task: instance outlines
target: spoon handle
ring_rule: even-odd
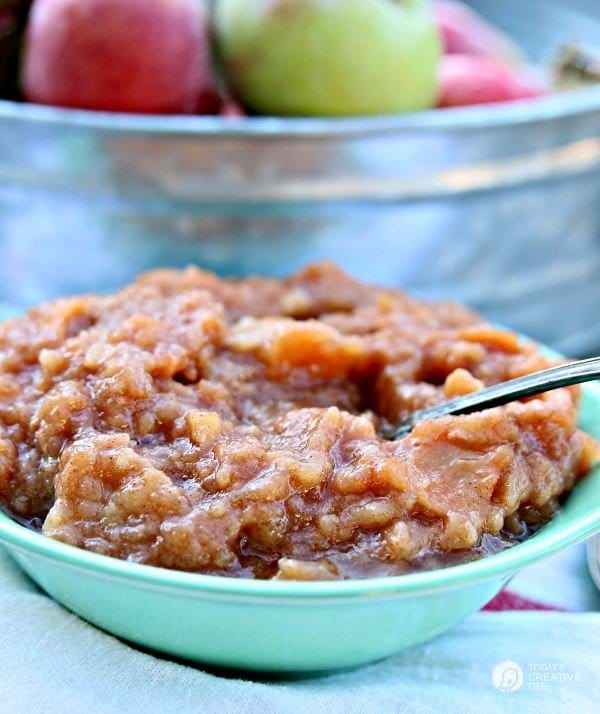
[[[600,357],[593,357],[588,359],[582,360],[536,372],[509,381],[503,382],[451,400],[414,412],[397,426],[391,433],[391,439],[396,439],[408,434],[418,421],[440,417],[446,415],[459,415],[503,405],[509,402],[555,389],[600,378]]]
[[[32,524],[31,520],[18,515],[9,510],[4,504],[0,503],[0,513],[6,516],[10,519],[14,521],[27,528],[31,528]]]

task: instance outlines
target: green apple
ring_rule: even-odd
[[[440,43],[428,0],[217,0],[215,10],[215,32],[226,79],[235,96],[253,111],[271,115],[337,116],[382,114],[418,110],[435,105]]]

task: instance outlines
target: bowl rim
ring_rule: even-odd
[[[413,596],[465,586],[492,579],[511,575],[522,567],[585,539],[600,531],[600,497],[584,518],[547,532],[545,527],[526,540],[498,553],[462,564],[402,575],[331,581],[276,581],[201,574],[174,570],[126,561],[80,549],[27,529],[0,512],[0,543],[16,550],[49,559],[60,565],[84,570],[94,576],[106,576],[129,581],[140,586],[151,586],[197,595],[216,595],[236,598],[255,597],[274,599],[299,599],[309,601],[317,599],[344,599],[368,596]],[[584,393],[595,402],[600,410],[600,384],[590,383],[583,386]],[[600,462],[584,478],[594,477],[600,480]],[[552,518],[551,524],[559,523],[564,514],[560,511]]]
[[[270,138],[337,138],[411,132],[485,130],[493,128],[508,128],[531,124],[571,119],[584,114],[600,114],[600,86],[593,86],[536,98],[502,103],[443,109],[432,109],[399,115],[319,118],[313,117],[232,117],[189,115],[156,115],[121,113],[59,107],[0,99],[0,121],[17,121],[61,127],[73,127],[111,132],[133,132],[164,135],[182,135],[213,139],[217,137]]]

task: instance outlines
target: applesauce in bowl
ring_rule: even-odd
[[[360,284],[331,264],[317,264],[283,280],[257,278],[226,280],[196,269],[152,272],[114,295],[69,298],[48,303],[0,327],[0,498],[7,509],[61,542],[131,562],[202,574],[276,580],[327,580],[396,575],[469,561],[510,547],[547,522],[578,479],[588,471],[595,451],[592,440],[577,429],[578,389],[569,388],[471,415],[421,422],[408,437],[391,443],[381,436],[407,413],[435,402],[546,367],[550,362],[534,345],[487,324],[459,304],[417,301],[398,291]]]

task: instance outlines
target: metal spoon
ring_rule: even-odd
[[[37,530],[41,530],[42,524],[42,519],[37,517],[31,518],[26,518],[15,513],[9,510],[4,504],[0,503],[0,512],[19,524],[29,529]]]
[[[389,433],[389,438],[392,440],[400,438],[409,434],[417,422],[427,419],[434,419],[442,416],[467,414],[485,409],[502,405],[529,396],[538,394],[558,388],[593,380],[600,379],[600,357],[595,357],[539,371],[508,381],[426,408],[414,412]]]

